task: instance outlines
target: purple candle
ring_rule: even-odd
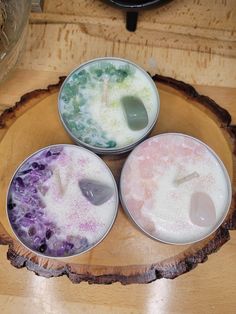
[[[49,257],[62,257],[80,254],[97,245],[106,235],[110,229],[115,219],[118,206],[118,200],[116,183],[110,171],[103,161],[93,153],[83,148],[72,145],[54,145],[42,149],[25,160],[16,171],[10,184],[7,199],[7,212],[9,220],[15,234],[24,245],[37,253]]]

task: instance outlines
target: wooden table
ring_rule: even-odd
[[[140,18],[138,33],[132,34],[124,31],[123,16],[118,10],[108,8],[98,1],[88,0],[74,1],[46,0],[43,14],[32,14],[26,49],[18,66],[9,79],[0,85],[0,111],[10,106],[24,93],[37,88],[42,88],[57,81],[59,75],[68,73],[74,66],[92,57],[108,55],[126,57],[142,65],[150,71],[172,76],[196,85],[197,90],[213,98],[232,114],[233,122],[236,123],[236,84],[235,67],[236,63],[235,22],[235,0],[213,1],[176,0],[159,11],[145,12]],[[226,244],[204,264],[199,266],[194,270],[173,280],[160,280],[147,285],[136,285],[124,286],[117,284],[106,286],[90,286],[85,283],[74,285],[65,277],[52,279],[38,277],[25,269],[18,270],[11,266],[6,258],[6,247],[0,246],[0,313],[69,313],[204,313],[235,313],[236,305],[236,233],[231,231],[231,240]],[[175,38],[182,41],[182,45],[175,41]],[[165,34],[165,40],[160,40]]]

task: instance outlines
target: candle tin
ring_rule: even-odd
[[[107,235],[114,224],[118,209],[119,200],[116,182],[110,170],[100,157],[85,148],[67,144],[58,144],[42,148],[31,155],[22,162],[16,170],[10,182],[7,194],[6,211],[9,223],[16,238],[28,249],[39,255],[49,258],[63,258],[76,256],[86,252],[99,244]]]
[[[99,154],[121,154],[132,150],[135,146],[146,138],[153,128],[157,120],[159,114],[160,104],[158,91],[154,82],[147,72],[132,62],[124,59],[109,57],[91,60],[81,65],[70,73],[61,87],[58,98],[58,108],[60,119],[66,131],[76,144],[81,145]],[[136,129],[135,122],[140,123],[145,123],[139,127],[143,129]]]
[[[196,138],[180,133],[165,133],[149,138],[135,148],[128,157],[122,170],[120,182],[120,200],[125,211],[133,223],[148,236],[163,243],[182,245],[194,243],[204,239],[213,233],[223,222],[230,208],[232,193],[231,182],[227,171],[223,163],[213,150]],[[201,198],[196,200],[201,194]],[[180,177],[184,178],[175,180]]]

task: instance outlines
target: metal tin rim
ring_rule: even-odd
[[[7,219],[11,229],[17,240],[28,250],[40,256],[45,258],[56,259],[66,259],[75,257],[83,254],[89,251],[95,247],[103,241],[108,234],[112,228],[115,222],[118,213],[119,203],[119,196],[118,191],[117,184],[113,175],[110,169],[107,165],[98,155],[91,151],[83,147],[71,144],[55,144],[47,146],[46,146],[36,151],[23,160],[14,172],[12,176],[8,185],[6,196],[6,207],[5,205]],[[115,207],[114,216],[109,227],[105,233],[98,242],[97,242],[93,245],[87,249],[83,251],[73,255],[58,257],[60,256],[49,256],[41,253],[29,247],[21,241],[21,240],[14,230],[10,221],[8,213],[8,198],[11,185],[14,178],[18,171],[24,163],[25,163],[32,157],[38,153],[45,150],[57,146],[61,146],[66,147],[64,146],[74,147],[84,150],[92,155],[97,159],[104,164],[110,174],[111,177],[114,185],[115,195],[116,200],[115,201]]]
[[[151,0],[147,3],[141,4],[125,4],[117,3],[116,1],[112,0],[110,0],[111,4],[117,7],[124,9],[142,9],[153,6],[162,4],[167,0]]]
[[[123,173],[124,168],[130,156],[135,150],[138,146],[132,151],[126,160],[123,166],[121,171],[120,182],[120,187],[119,191],[120,199],[123,209],[134,224],[137,227],[145,234],[151,238],[158,241],[166,244],[179,245],[187,245],[196,243],[205,239],[211,235],[219,228],[226,218],[230,208],[232,200],[232,184],[227,170],[224,164],[217,154],[206,144],[200,140],[192,136],[178,132],[165,132],[167,133],[162,133],[149,138],[142,142],[143,143],[149,140],[149,139],[164,136],[168,134],[169,135],[173,135],[182,136],[193,139],[194,140],[203,145],[209,150],[218,162],[220,165],[224,173],[227,185],[228,191],[228,199],[226,205],[224,213],[221,218],[211,232],[209,233],[205,236],[201,237],[197,240],[184,242],[178,242],[166,241],[157,237],[154,236],[142,228],[133,217],[129,211],[122,197],[122,187],[121,185]]]
[[[91,150],[97,153],[104,154],[108,153],[113,154],[117,154],[127,152],[129,151],[146,137],[151,131],[157,122],[160,111],[160,98],[158,90],[155,83],[145,70],[138,65],[131,61],[126,59],[113,57],[102,57],[93,59],[92,59],[83,63],[74,69],[69,73],[61,86],[58,96],[58,111],[60,120],[64,128],[68,134],[74,141],[75,143]],[[150,126],[143,136],[133,143],[116,149],[112,148],[101,148],[85,143],[79,139],[74,136],[63,120],[60,108],[60,103],[61,93],[64,87],[68,80],[76,71],[85,66],[91,63],[101,60],[109,60],[125,62],[130,64],[139,69],[149,80],[155,92],[157,101],[157,110],[155,118]]]
[[[127,153],[131,150],[133,149],[138,145],[145,140],[146,140],[150,133],[151,133],[152,129],[146,134],[146,136],[145,137],[134,143],[136,144],[132,145],[128,150],[119,150],[118,152],[118,150],[111,153],[109,154],[115,155],[123,154]],[[89,149],[79,142],[74,145],[77,146],[82,147],[91,151],[95,153],[96,154],[103,155],[107,155],[108,153],[106,151],[102,151],[98,152],[96,150],[92,149],[91,150]],[[71,137],[70,133],[69,136]],[[74,140],[73,137],[72,140]]]

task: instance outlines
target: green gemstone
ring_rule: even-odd
[[[97,77],[101,77],[103,73],[104,72],[100,69],[96,69],[95,72],[95,73]]]
[[[148,125],[148,115],[145,107],[141,99],[137,97],[133,96],[126,96],[121,99],[125,113],[128,125],[131,130],[135,130],[135,131],[143,129]]]
[[[112,140],[111,140],[107,142],[106,145],[109,149],[110,148],[116,147],[116,142]]]

